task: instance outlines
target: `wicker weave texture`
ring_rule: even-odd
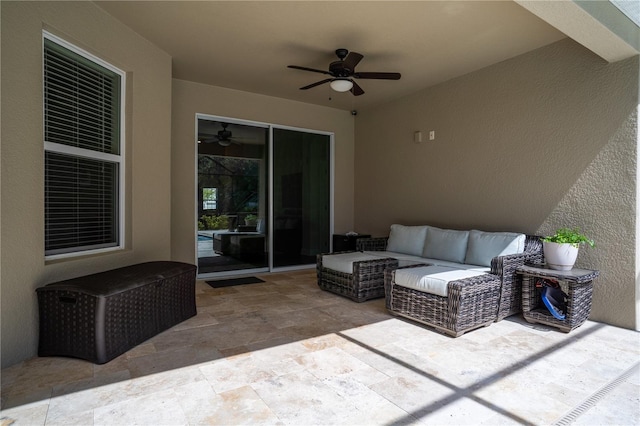
[[[526,263],[542,263],[543,257],[543,251],[542,242],[539,236],[527,235],[525,239],[525,248],[524,253],[499,257],[492,259],[491,268],[491,273],[497,275],[501,278],[502,283],[499,301],[499,306],[496,321],[499,321],[507,317],[522,312],[522,292],[519,280],[516,275],[516,269]],[[357,244],[357,249],[363,251],[382,251],[386,249],[386,245],[388,241],[388,237],[380,237],[378,238],[370,238],[358,239]]]
[[[537,236],[527,235],[525,241],[525,251],[521,254],[497,257],[492,260],[491,269],[491,273],[501,276],[502,283],[499,306],[496,321],[499,321],[507,317],[522,312],[522,290],[520,282],[516,272],[517,268],[527,263],[541,263],[543,258],[542,243],[540,237]]]
[[[96,320],[97,329],[99,334],[95,343],[96,347],[96,363],[103,363],[125,352],[129,349],[146,340],[161,331],[159,326],[158,297],[158,289],[154,283],[109,296],[98,298],[98,305],[103,304],[102,312],[97,311]]]
[[[376,238],[361,238],[356,241],[356,247],[357,251],[384,251],[386,248],[388,240],[388,237],[378,237]]]
[[[73,280],[75,290],[71,290],[62,283],[55,283],[37,289],[40,317],[39,356],[67,356],[85,359],[100,364],[107,362],[162,331],[196,314],[195,297],[196,266],[174,262],[151,262],[143,265],[145,270],[153,271],[153,275],[138,286],[134,284],[124,291],[96,293],[90,289],[94,275],[87,277],[87,291],[82,290],[82,278]],[[106,281],[119,279],[118,284],[122,284],[121,279],[127,276],[127,269],[135,272],[131,275],[138,279],[142,277],[141,268],[134,269],[142,264],[99,274],[99,279]]]
[[[391,313],[405,317],[435,328],[455,337],[482,326],[489,325],[495,321],[501,284],[500,277],[492,274],[488,274],[450,282],[448,286],[448,296],[444,297],[408,288],[395,284],[395,274],[396,270],[385,272],[385,289],[387,296],[387,307]],[[425,266],[423,265],[411,265],[406,268]]]
[[[495,320],[499,321],[507,317],[522,312],[522,290],[520,282],[516,274],[516,269],[526,263],[541,263],[543,259],[543,251],[541,238],[539,236],[527,235],[525,239],[525,249],[524,253],[520,254],[496,257],[491,261],[491,273],[500,277],[501,283],[497,313]],[[377,238],[362,238],[357,240],[357,249],[360,251],[381,251],[385,250],[388,241],[388,237],[379,237]],[[335,283],[328,281],[322,285],[332,288],[335,287],[340,291],[339,287],[345,287],[345,281],[349,278],[336,276]],[[320,268],[318,274],[319,284],[321,280]],[[339,273],[332,271],[334,274],[339,275]],[[390,294],[386,294],[387,299]]]
[[[384,258],[373,260],[353,262],[353,274],[344,273],[323,267],[322,262],[322,256],[325,254],[318,254],[316,267],[318,282],[318,286],[323,290],[335,293],[349,298],[357,302],[362,302],[370,299],[384,297],[384,271],[388,268],[397,268],[398,264],[398,260],[391,258]]]
[[[529,275],[522,275],[523,316],[529,323],[538,323],[553,326],[565,332],[569,332],[583,324],[588,318],[590,314],[592,304],[593,282],[579,283],[571,281],[566,282],[560,281],[560,284],[568,296],[567,311],[565,316],[565,320],[559,320],[552,316],[542,301],[541,296],[542,289],[535,286],[537,277]]]
[[[97,300],[94,296],[67,291],[39,291],[38,294],[40,323],[39,328],[39,356],[68,356],[91,360],[96,359],[96,353],[95,316]]]

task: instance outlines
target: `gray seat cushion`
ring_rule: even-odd
[[[353,263],[358,261],[379,260],[381,257],[361,252],[348,252],[350,253],[328,254],[322,256],[322,266],[332,270],[349,274],[353,274]]]
[[[395,274],[395,283],[398,285],[420,291],[444,297],[447,297],[448,283],[450,282],[486,274],[484,272],[472,270],[467,270],[435,265],[403,269],[398,269]]]

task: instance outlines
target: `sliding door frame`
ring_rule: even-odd
[[[196,113],[195,120],[195,134],[194,139],[195,151],[194,166],[195,170],[194,177],[194,189],[193,196],[195,210],[193,221],[193,233],[195,249],[195,261],[198,265],[198,205],[198,119],[265,128],[269,130],[267,143],[268,157],[267,165],[268,175],[267,183],[268,189],[267,205],[268,213],[268,264],[266,268],[244,269],[201,274],[198,272],[197,279],[208,279],[229,276],[236,276],[268,272],[278,272],[314,268],[315,264],[298,265],[274,267],[273,262],[274,256],[273,252],[274,228],[274,173],[273,166],[274,160],[273,156],[274,144],[274,129],[280,129],[329,136],[329,233],[328,237],[330,250],[332,250],[332,237],[334,230],[334,188],[335,164],[334,133],[325,131],[281,125],[277,124],[200,113]]]

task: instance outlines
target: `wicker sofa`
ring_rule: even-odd
[[[521,291],[516,276],[516,268],[526,262],[537,263],[542,260],[542,245],[538,237],[518,233],[449,230],[428,226],[405,226],[396,224],[391,226],[389,237],[380,238],[358,239],[356,252],[317,255],[318,284],[322,289],[344,295],[358,301],[385,296],[388,309],[392,312],[436,327],[455,335],[476,327],[500,320],[521,311]],[[366,297],[357,297],[353,291],[360,288],[362,279],[366,280]],[[425,270],[410,269],[428,266],[439,267]],[[443,273],[448,279],[440,279]],[[424,271],[423,276],[415,271]]]

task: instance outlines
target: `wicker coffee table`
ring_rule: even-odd
[[[522,277],[522,311],[526,322],[543,324],[555,327],[567,333],[583,324],[589,317],[592,303],[593,281],[600,273],[596,270],[574,269],[567,271],[561,271],[525,265],[517,268],[516,272]],[[536,288],[536,278],[554,279],[558,281],[563,291],[568,294],[567,311],[564,320],[555,319],[544,305],[541,298],[541,288]]]

